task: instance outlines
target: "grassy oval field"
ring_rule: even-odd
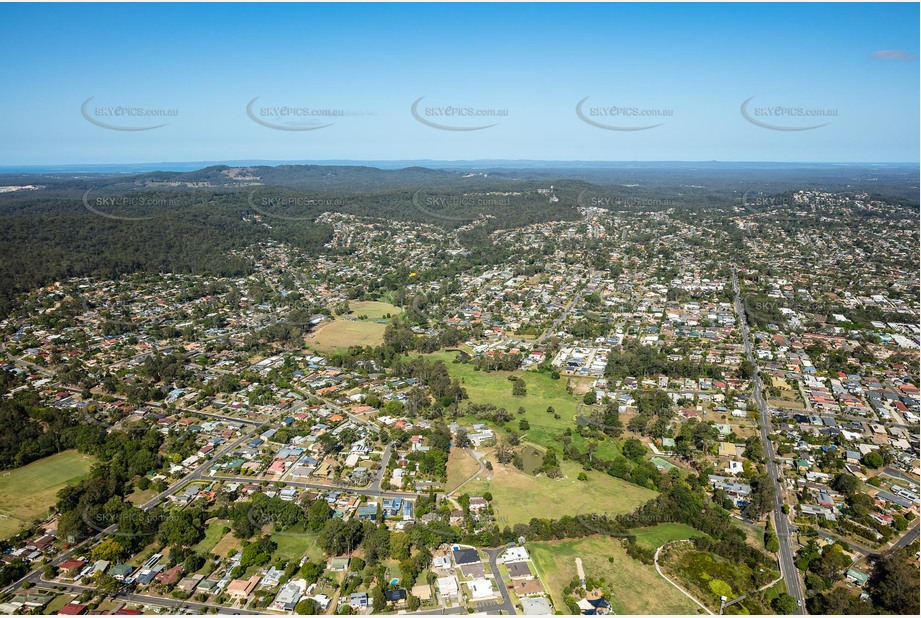
[[[0,474],[0,539],[14,535],[23,527],[38,518],[44,518],[48,513],[48,509],[55,504],[57,492],[64,487],[79,481],[87,476],[95,460],[74,450],[70,450],[46,457],[14,470],[5,471]]]

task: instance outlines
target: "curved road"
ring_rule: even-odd
[[[500,555],[505,551],[504,547],[492,549],[486,549],[482,550],[488,555],[491,569],[500,593],[503,599],[503,603],[482,604],[477,607],[478,612],[485,613],[485,612],[504,611],[508,615],[516,615],[515,607],[512,601],[506,585],[501,576],[498,567],[497,560]]]

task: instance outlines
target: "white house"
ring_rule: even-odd
[[[459,591],[458,584],[456,577],[450,574],[449,576],[438,578],[436,583],[439,591],[442,597],[457,595]]]
[[[527,551],[524,547],[510,547],[501,555],[500,560],[502,563],[517,562],[529,560],[529,555]]]
[[[496,594],[493,589],[491,579],[483,578],[470,580],[467,584],[471,592],[472,598],[475,600],[494,598]]]

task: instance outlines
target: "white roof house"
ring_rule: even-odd
[[[529,560],[529,555],[527,551],[524,547],[510,547],[501,555],[500,560],[503,563],[516,562]]]
[[[477,600],[482,599],[486,599],[495,597],[496,593],[494,592],[491,579],[480,578],[471,580],[467,584],[471,592],[473,599]]]
[[[439,591],[442,596],[447,596],[456,595],[459,591],[457,579],[453,575],[449,576],[438,578],[436,583]]]
[[[553,609],[547,599],[543,597],[538,597],[532,598],[526,597],[522,597],[520,601],[524,615],[548,615],[553,613]]]

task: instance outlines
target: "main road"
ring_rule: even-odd
[[[760,432],[766,459],[766,467],[774,489],[774,503],[773,514],[774,526],[779,542],[780,548],[778,553],[782,572],[787,592],[796,599],[798,606],[797,614],[806,613],[803,586],[795,563],[791,541],[792,531],[787,515],[783,513],[784,493],[772,443],[770,439],[771,419],[770,410],[763,396],[763,386],[761,382],[760,371],[753,354],[746,315],[742,302],[735,269],[732,270],[732,283],[735,295],[734,305],[740,324],[740,329],[747,358],[754,368],[753,389],[753,397],[760,410]]]

